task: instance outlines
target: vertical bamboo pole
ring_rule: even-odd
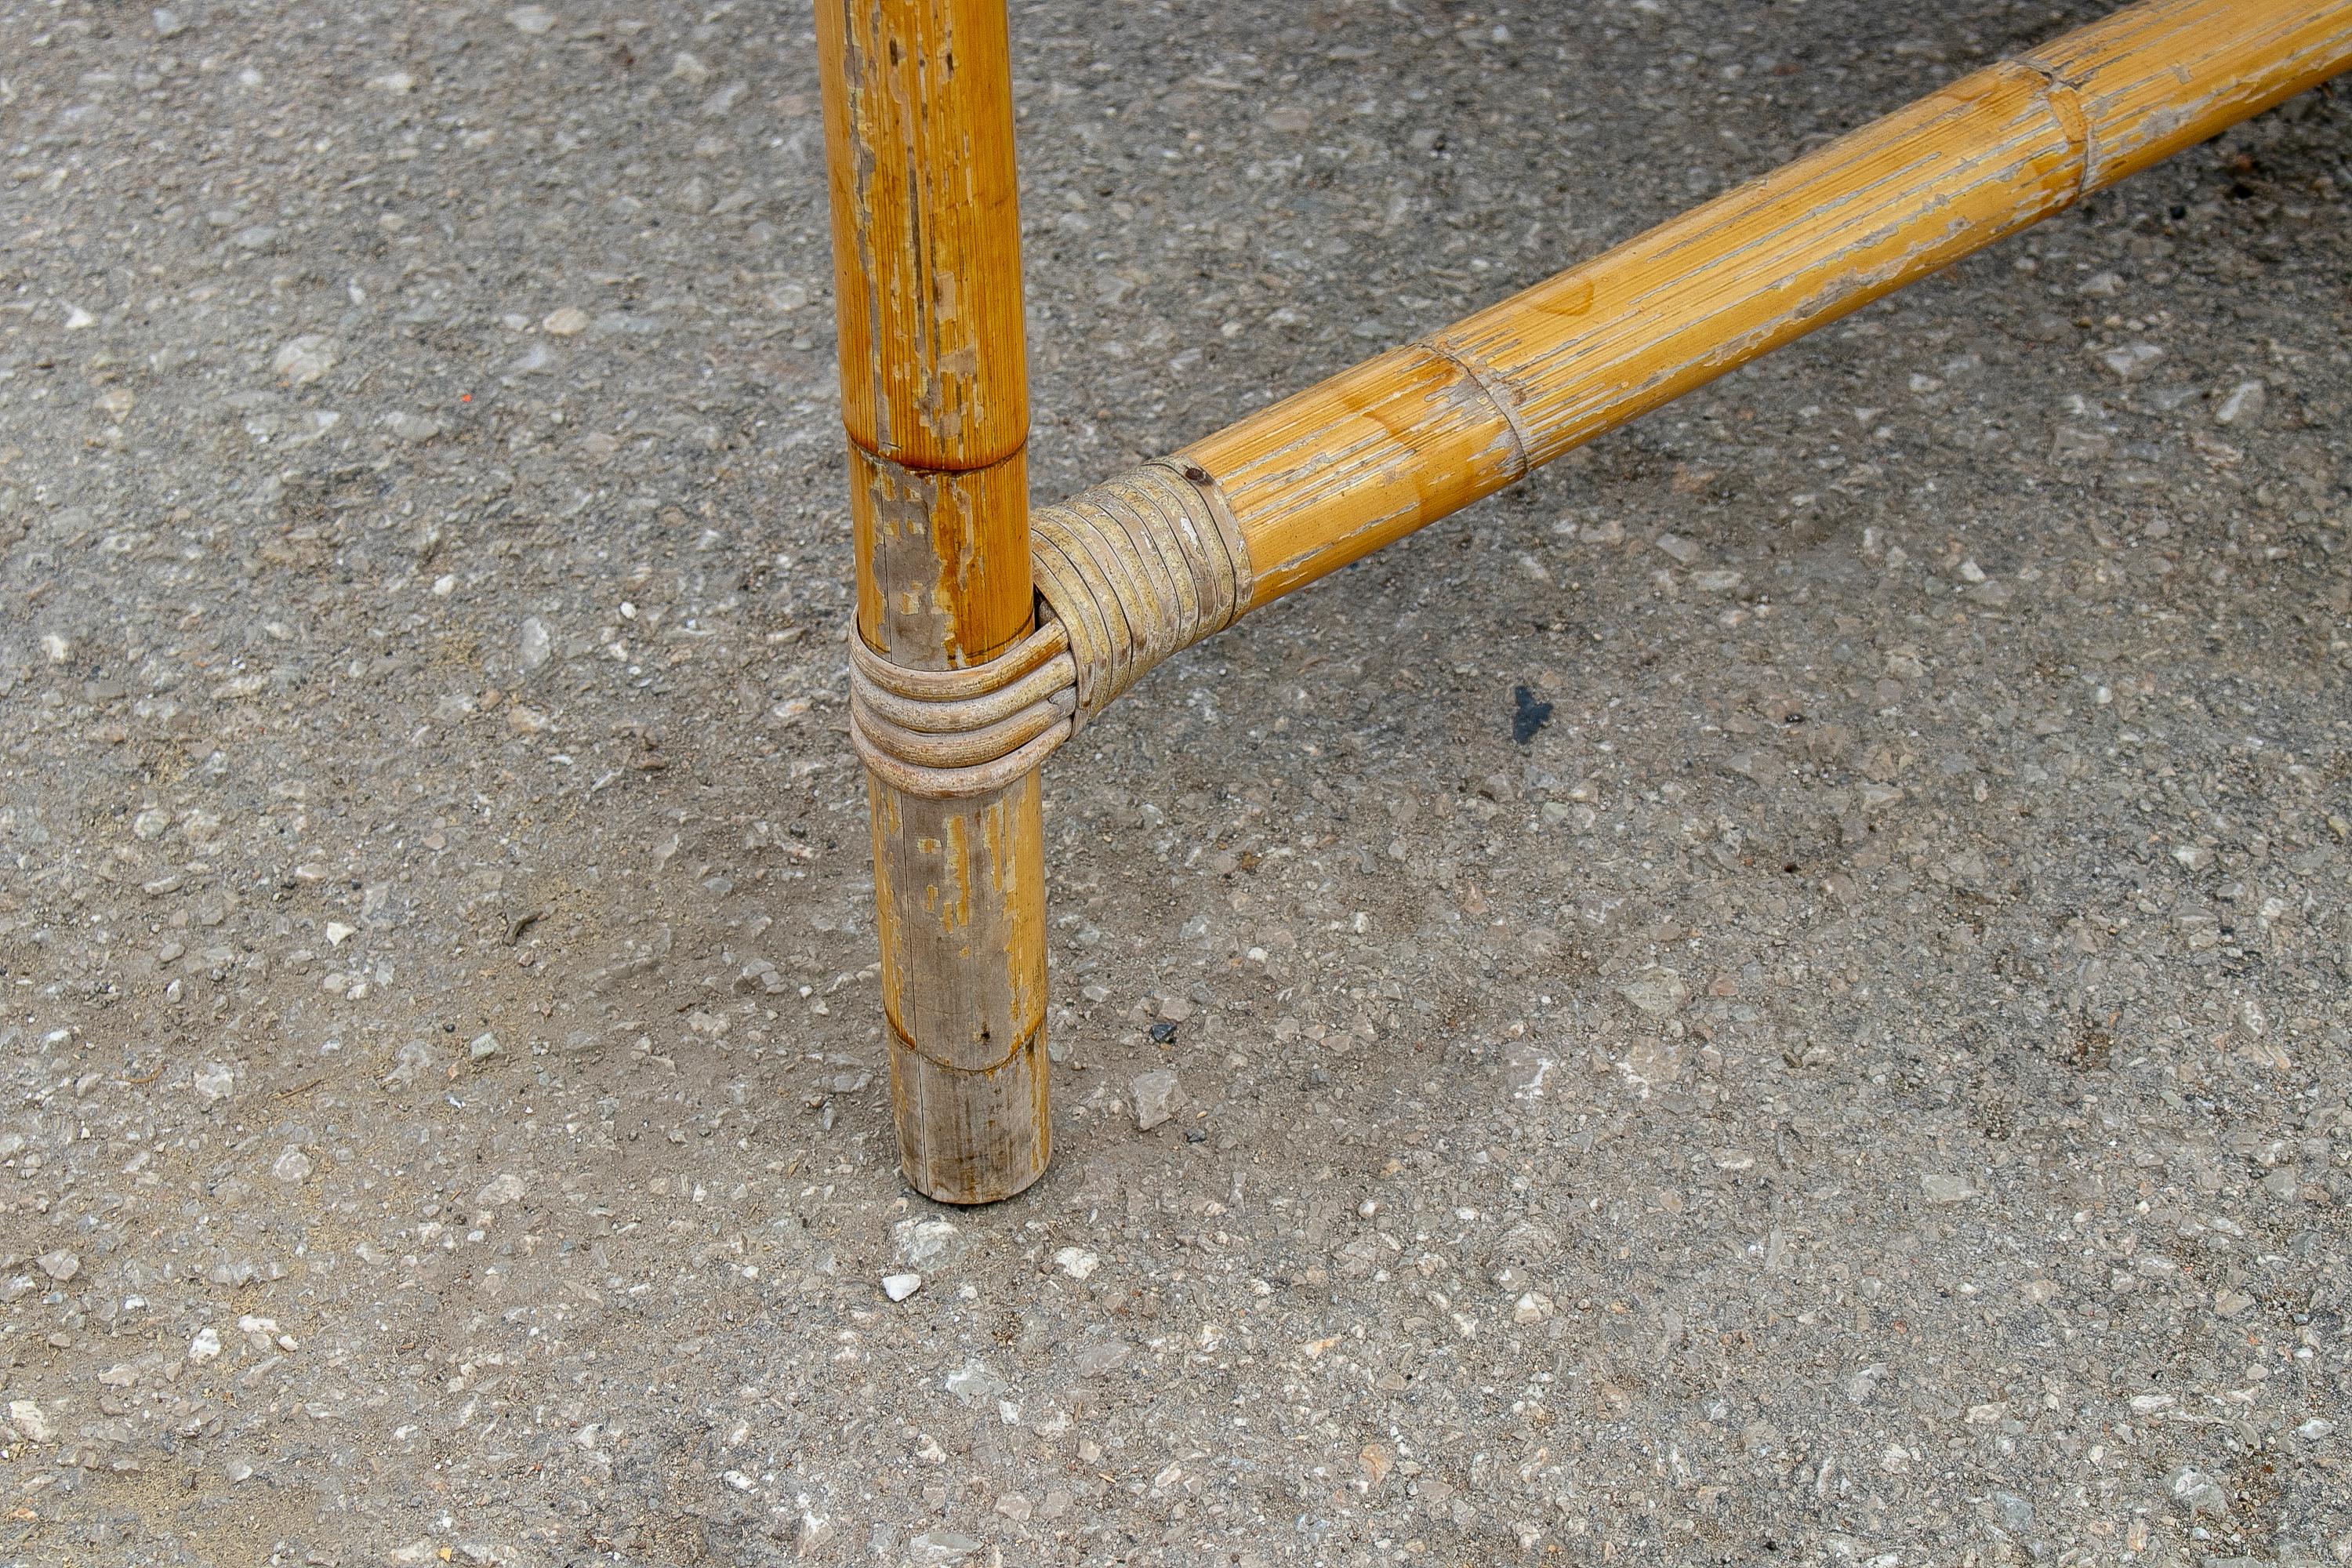
[[[918,670],[961,668],[991,658],[1033,628],[1024,446],[1028,422],[1007,22],[1002,0],[816,0],[835,264],[840,366],[857,564],[857,633],[884,658]],[[932,1198],[960,1204],[992,1202],[1022,1191],[1044,1171],[1050,1151],[1045,1034],[1044,868],[1038,778],[1035,773],[978,799],[941,801],[905,795],[868,773],[877,921],[901,1163],[909,1183]]]

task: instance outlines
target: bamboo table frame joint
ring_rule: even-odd
[[[2352,0],[2147,0],[1981,69],[1442,331],[1382,354],[1055,506],[1028,508],[1027,408],[1008,31],[1003,0],[816,0],[859,599],[851,642],[851,738],[868,773],[884,988],[902,1166],[918,1190],[954,1204],[1002,1199],[1034,1182],[1049,1160],[1040,763],[1159,662],[1245,615],[1482,498],[1590,439],[2328,79],[2352,65]]]

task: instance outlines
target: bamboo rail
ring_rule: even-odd
[[[1382,354],[1182,449],[1177,456],[1210,474],[1237,521],[1255,566],[1254,609],[1507,484],[1565,451],[2330,77],[2352,63],[2352,0],[2150,0],[1970,76],[1418,342]]]
[[[1025,516],[1020,463],[1025,419],[1003,16],[993,0],[819,0],[860,587],[851,729],[873,782],[877,889],[902,1148],[910,1180],[931,1195],[969,1202],[1019,1190],[1044,1164],[1042,868],[1034,771],[1043,758],[1166,655],[1509,483],[1568,450],[2352,66],[2352,0],[2148,0],[1963,79],[1558,276],[1072,499]]]

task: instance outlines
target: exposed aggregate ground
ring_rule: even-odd
[[[2312,95],[1694,396],[1171,663],[1049,770],[1057,1163],[1017,1201],[950,1214],[901,1188],[883,1087],[861,781],[844,734],[850,587],[811,26],[798,6],[26,0],[0,16],[0,1559],[26,1564],[418,1563],[2308,1564],[2352,1562],[2352,180],[2344,102]],[[2086,4],[1098,5],[1015,8],[1039,494],[1061,494],[1516,288],[2097,7]],[[1176,1114],[1139,1131],[1133,1080],[1167,1069]]]

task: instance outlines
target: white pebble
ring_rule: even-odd
[[[1170,1069],[1158,1069],[1135,1076],[1130,1085],[1135,1120],[1139,1131],[1150,1131],[1170,1120],[1176,1107],[1180,1094],[1176,1072]]]
[[[1977,1189],[1965,1176],[1937,1173],[1923,1175],[1920,1181],[1924,1194],[1930,1203],[1953,1204],[1966,1201],[1977,1195]]]
[[[2216,405],[2214,416],[2216,423],[2225,426],[2244,425],[2250,427],[2259,423],[2266,404],[2266,389],[2262,382],[2249,380],[2241,382]]]
[[[278,350],[272,360],[272,371],[289,384],[297,387],[312,384],[323,377],[337,363],[338,352],[331,341],[321,334],[303,334],[289,341]]]
[[[515,1173],[504,1173],[496,1177],[480,1190],[478,1199],[482,1205],[492,1207],[505,1206],[520,1202],[527,1193],[528,1187],[524,1177]]]

